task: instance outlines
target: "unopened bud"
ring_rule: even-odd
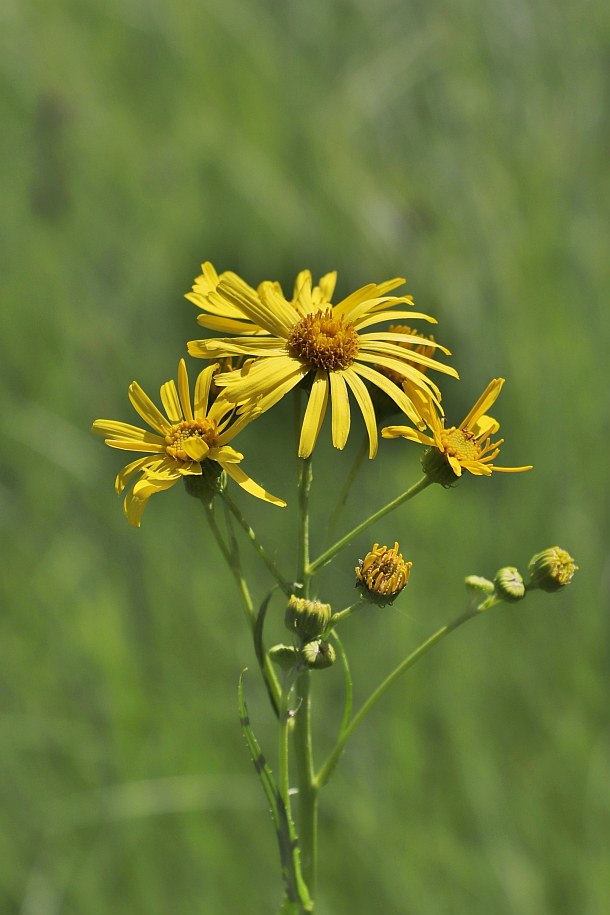
[[[525,586],[522,577],[517,568],[513,567],[504,567],[497,572],[494,580],[496,592],[501,599],[508,602],[515,602],[524,598],[525,594]]]
[[[564,550],[557,545],[535,554],[530,561],[528,569],[530,577],[529,587],[541,589],[548,592],[554,592],[560,590],[570,583],[575,573],[579,568],[572,557]]]
[[[290,632],[298,634],[304,642],[314,639],[323,634],[326,629],[331,617],[331,606],[316,600],[309,600],[291,595],[285,614],[285,625]]]
[[[465,578],[465,584],[468,589],[483,594],[490,594],[495,591],[495,587],[494,583],[483,577],[475,575],[470,575]]]
[[[301,655],[306,666],[311,669],[324,669],[332,666],[336,659],[336,653],[334,647],[327,641],[321,639],[318,639],[307,642],[301,649]]]
[[[388,549],[385,545],[381,547],[376,543],[355,569],[357,579],[356,586],[363,587],[367,600],[380,606],[391,604],[408,583],[412,562],[405,562],[399,550],[399,544],[395,541],[394,548]]]
[[[269,649],[268,653],[270,660],[284,670],[290,670],[297,662],[299,654],[295,647],[282,644],[278,644]]]

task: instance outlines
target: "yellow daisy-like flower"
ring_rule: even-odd
[[[448,486],[466,470],[475,475],[491,475],[493,471],[520,472],[532,469],[531,465],[516,467],[499,467],[492,463],[499,453],[503,438],[491,443],[491,437],[499,430],[499,423],[485,413],[497,399],[505,379],[501,378],[492,380],[463,421],[458,427],[446,428],[444,422],[430,398],[422,398],[419,406],[420,412],[432,434],[428,435],[406,426],[387,426],[382,431],[382,438],[404,438],[430,446],[431,451],[424,455],[424,471],[436,481]],[[420,397],[417,391],[415,396]]]
[[[413,563],[411,561],[405,562],[402,555],[399,551],[399,544],[395,541],[394,548],[389,548],[375,543],[363,560],[359,560],[359,565],[355,568],[356,576],[356,586],[362,587],[370,601],[380,606],[390,605],[407,585]]]
[[[421,389],[438,404],[441,396],[438,388],[423,372],[429,367],[458,378],[456,370],[400,343],[420,344],[420,338],[390,331],[367,331],[373,324],[405,317],[436,323],[434,318],[414,311],[392,310],[400,303],[412,304],[412,296],[393,297],[386,294],[403,283],[404,279],[394,279],[378,285],[370,284],[357,290],[334,306],[325,297],[332,292],[330,279],[324,277],[319,287],[312,288],[311,272],[303,270],[296,282],[300,284],[292,301],[288,303],[274,283],[261,283],[257,301],[244,293],[241,284],[229,277],[219,283],[217,292],[266,334],[192,341],[188,345],[190,355],[206,358],[240,355],[253,357],[241,370],[220,374],[215,381],[225,387],[225,395],[231,402],[253,404],[262,412],[268,410],[309,374],[314,375],[302,426],[298,452],[300,457],[308,457],[313,451],[330,397],[332,404],[332,440],[335,447],[343,449],[350,431],[350,408],[348,390],[352,393],[362,413],[369,436],[369,455],[372,459],[377,451],[378,440],[374,408],[365,381],[381,388],[418,425],[423,424],[411,391]],[[408,394],[379,370],[379,366],[401,374]],[[432,340],[429,345],[449,355],[448,350]],[[229,319],[225,329],[233,330]]]
[[[245,490],[254,496],[282,507],[286,505],[285,501],[272,495],[251,479],[238,465],[244,457],[228,444],[255,416],[250,412],[235,419],[235,405],[220,396],[208,407],[212,380],[218,365],[209,365],[199,375],[196,382],[193,407],[190,400],[188,373],[183,358],[178,367],[178,388],[172,379],[161,386],[160,394],[165,413],[165,417],[135,381],[129,386],[129,398],[135,410],[155,432],[150,432],[120,421],[101,419],[93,423],[92,430],[106,437],[104,442],[111,447],[127,451],[146,452],[145,456],[125,466],[116,477],[115,486],[117,493],[121,494],[129,482],[140,472],[140,477],[125,497],[124,509],[130,524],[139,528],[143,512],[150,497],[171,487],[183,477],[202,476],[202,464],[207,460],[214,461]]]
[[[202,273],[196,278],[191,292],[186,294],[186,298],[202,310],[197,318],[198,324],[209,329],[232,333],[265,334],[270,333],[261,327],[223,294],[223,289],[217,289],[222,282],[228,282],[238,289],[242,297],[251,301],[255,308],[260,305],[260,286],[258,291],[249,285],[235,273],[227,271],[219,275],[210,262],[205,262],[201,265]],[[312,299],[317,302],[319,307],[330,302],[334,291],[336,280],[336,272],[331,272],[320,278],[319,285],[312,288]],[[292,303],[294,306],[307,271],[302,271],[297,277],[294,288]],[[283,295],[280,283],[272,283],[279,295]]]

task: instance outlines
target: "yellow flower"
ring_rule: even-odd
[[[378,441],[374,408],[365,381],[380,387],[417,425],[423,423],[411,396],[411,391],[422,388],[435,403],[440,403],[440,390],[423,372],[430,367],[458,378],[456,370],[412,349],[406,349],[401,343],[420,344],[420,338],[390,331],[368,331],[369,326],[395,318],[407,317],[436,323],[435,319],[420,313],[404,310],[391,311],[400,303],[412,304],[412,296],[387,296],[388,292],[405,282],[401,279],[363,286],[336,305],[330,304],[335,275],[325,277],[313,289],[310,271],[301,271],[293,300],[288,302],[273,282],[260,284],[257,302],[231,276],[221,281],[216,291],[266,334],[192,341],[188,344],[189,354],[204,358],[240,355],[252,357],[241,370],[220,374],[215,381],[225,387],[225,395],[231,402],[254,404],[262,412],[268,410],[309,374],[314,375],[302,426],[298,451],[299,457],[308,457],[313,451],[330,397],[332,405],[332,440],[335,447],[343,449],[350,431],[350,407],[348,390],[352,393],[364,418],[369,437],[369,457],[375,457]],[[400,374],[407,386],[407,394],[379,370],[380,366]],[[441,344],[431,341],[429,345],[449,353]],[[228,320],[225,329],[232,330]]]
[[[394,547],[389,549],[384,544],[381,548],[377,542],[355,569],[357,579],[356,584],[364,589],[368,600],[381,606],[390,605],[405,587],[409,580],[412,561],[405,562],[402,555],[399,551],[399,543],[395,542]]]
[[[438,482],[448,485],[465,470],[475,475],[491,475],[493,471],[518,472],[532,469],[531,465],[518,467],[499,467],[492,463],[499,453],[503,438],[491,443],[491,437],[499,430],[499,423],[485,412],[496,400],[504,383],[504,378],[493,379],[463,421],[458,427],[446,428],[433,402],[422,398],[419,406],[420,412],[432,434],[428,435],[406,426],[387,426],[382,431],[382,437],[387,438],[401,437],[430,446],[432,450],[424,458],[424,470]]]
[[[233,422],[235,406],[220,396],[208,407],[211,383],[217,365],[209,365],[199,375],[196,382],[193,408],[190,399],[188,373],[183,358],[178,365],[178,388],[172,379],[161,386],[160,395],[167,419],[134,380],[129,388],[129,398],[136,411],[155,432],[150,432],[123,422],[103,419],[94,421],[92,430],[106,437],[104,442],[111,447],[129,451],[146,452],[145,456],[125,466],[116,477],[115,488],[119,495],[137,474],[142,474],[124,499],[124,510],[131,525],[139,527],[143,511],[151,495],[170,488],[183,477],[202,476],[202,464],[207,460],[214,461],[245,490],[255,496],[282,507],[287,503],[268,492],[256,483],[238,466],[244,456],[228,445],[237,433],[254,418],[254,413],[244,414]]]

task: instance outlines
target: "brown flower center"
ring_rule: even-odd
[[[334,317],[332,307],[306,316],[297,323],[293,328],[287,342],[289,348],[294,355],[319,369],[335,371],[347,368],[352,364],[359,350],[359,339],[352,323],[346,323],[343,318]]]
[[[218,444],[218,433],[216,423],[208,418],[200,421],[184,421],[172,425],[171,430],[165,437],[166,453],[176,460],[186,462],[193,460],[184,449],[184,445],[187,440],[199,438],[210,448]]]

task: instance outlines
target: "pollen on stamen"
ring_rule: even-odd
[[[334,317],[332,307],[306,316],[297,323],[293,328],[287,342],[293,354],[319,369],[330,371],[336,371],[347,368],[352,364],[359,350],[360,345],[358,335],[352,324],[339,317]]]

